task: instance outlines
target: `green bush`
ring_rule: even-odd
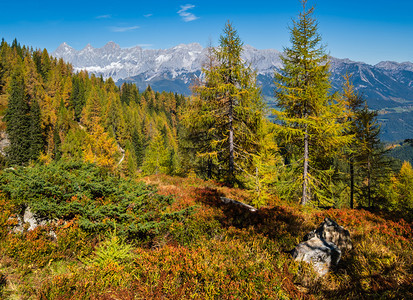
[[[18,206],[23,207],[29,206],[39,217],[51,220],[56,219],[70,220],[77,217],[80,229],[93,234],[102,233],[117,228],[118,234],[129,239],[137,239],[146,241],[166,231],[173,221],[182,218],[191,213],[192,208],[176,212],[170,212],[166,210],[174,200],[170,197],[158,195],[155,188],[133,180],[116,177],[95,165],[76,162],[59,161],[46,165],[37,165],[33,167],[10,169],[2,172],[0,176],[0,188],[8,199]]]

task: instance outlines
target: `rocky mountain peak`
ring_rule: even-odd
[[[120,46],[114,42],[112,41],[108,42],[105,46],[104,44],[103,49],[112,50],[116,49],[120,49]]]

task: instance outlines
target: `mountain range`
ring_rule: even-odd
[[[138,46],[130,48],[122,48],[114,42],[110,42],[101,48],[94,48],[89,44],[81,50],[77,50],[65,43],[61,44],[51,55],[71,63],[75,71],[86,70],[106,79],[111,77],[120,85],[124,82],[133,82],[142,90],[149,85],[156,91],[169,91],[190,95],[190,86],[194,79],[201,76],[202,67],[206,60],[208,50],[197,43],[187,44],[181,44],[168,49],[144,49]],[[389,61],[383,61],[375,65],[344,59],[330,57],[331,82],[334,90],[340,90],[344,81],[343,76],[348,73],[357,91],[363,95],[371,109],[378,110],[379,114],[379,120],[382,124],[382,139],[386,141],[394,141],[413,137],[413,63],[409,62],[400,63]],[[271,104],[275,86],[273,82],[274,73],[283,66],[280,57],[282,53],[274,49],[268,49],[262,50],[246,45],[242,53],[242,57],[257,73],[257,81],[261,85],[263,95]]]

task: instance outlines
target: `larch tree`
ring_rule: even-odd
[[[363,114],[363,107],[365,106],[366,102],[361,95],[356,92],[353,85],[350,80],[351,76],[347,74],[344,76],[344,80],[342,96],[345,102],[350,113],[349,119],[350,125],[348,129],[348,134],[353,135],[355,138],[349,146],[347,150],[346,160],[348,160],[350,183],[350,208],[353,209],[354,207],[354,201],[356,185],[356,169],[359,164],[359,152],[361,144],[361,138],[363,129],[361,125],[360,120]]]
[[[164,136],[160,132],[156,132],[155,136],[154,136],[149,144],[148,148],[146,150],[145,158],[143,163],[142,168],[143,173],[147,175],[154,174],[163,173],[167,173],[168,169],[168,162],[169,154],[168,150],[166,146]]]
[[[275,93],[277,104],[280,109],[276,114],[278,118],[279,131],[284,137],[286,143],[292,145],[292,155],[298,164],[299,176],[297,181],[301,186],[301,198],[300,203],[304,205],[311,200],[327,199],[324,192],[328,187],[331,176],[331,165],[329,161],[341,147],[349,142],[351,138],[344,134],[348,124],[346,120],[348,114],[344,102],[330,93],[331,88],[328,57],[321,42],[321,36],[318,32],[318,24],[313,14],[314,8],[306,9],[306,0],[302,0],[303,10],[299,15],[297,20],[293,20],[293,25],[291,29],[291,47],[284,49],[284,53],[281,57],[283,65],[279,73],[275,74],[276,91]]]
[[[208,65],[203,70],[205,77],[205,83],[194,88],[195,96],[204,102],[200,105],[200,114],[193,115],[192,119],[196,119],[197,126],[206,132],[205,146],[198,150],[198,155],[208,157],[208,162],[215,161],[220,172],[217,177],[224,180],[231,185],[238,181],[237,175],[244,172],[253,172],[253,153],[258,152],[260,144],[259,132],[262,124],[264,107],[260,91],[256,84],[256,75],[244,62],[241,57],[243,45],[236,31],[228,21],[224,29],[224,33],[220,38],[220,45],[211,52],[216,63]]]

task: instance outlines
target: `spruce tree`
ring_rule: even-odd
[[[292,151],[291,155],[297,163],[302,164],[298,168],[300,174],[297,181],[301,186],[301,204],[305,205],[311,199],[315,200],[326,199],[325,193],[331,177],[331,164],[330,160],[341,146],[349,142],[350,138],[343,133],[348,125],[345,121],[347,112],[343,101],[330,95],[329,64],[328,57],[321,42],[321,36],[318,32],[317,22],[313,15],[314,8],[306,9],[306,0],[302,0],[303,10],[299,15],[298,19],[293,21],[293,25],[291,29],[291,48],[284,48],[284,54],[281,58],[283,63],[283,68],[275,76],[277,89],[275,95],[280,112],[275,112],[278,117],[279,129]]]
[[[32,154],[30,150],[31,134],[31,127],[30,108],[25,91],[25,87],[22,73],[18,65],[12,76],[10,86],[8,105],[4,119],[6,122],[6,131],[10,141],[10,145],[7,150],[7,157],[10,163],[20,165],[27,163],[32,158]]]
[[[72,90],[70,99],[70,103],[74,110],[75,118],[78,122],[81,118],[82,110],[86,102],[86,88],[85,83],[82,76],[80,76],[85,74],[79,73],[81,74],[74,75],[72,78]]]
[[[379,185],[386,174],[390,173],[390,168],[391,162],[385,157],[386,150],[383,149],[380,139],[380,126],[377,120],[377,112],[369,110],[366,103],[365,106],[358,113],[356,121],[356,138],[358,146],[358,150],[355,155],[355,159],[359,167],[358,173],[361,178],[360,188],[359,188],[361,198],[366,200],[365,206],[370,207],[374,205],[375,194],[378,194]]]
[[[39,105],[37,101],[33,99],[30,109],[30,125],[31,123],[30,130],[30,159],[34,160],[38,158],[40,154],[44,150],[45,142],[44,144],[43,132],[41,126],[41,113]]]

